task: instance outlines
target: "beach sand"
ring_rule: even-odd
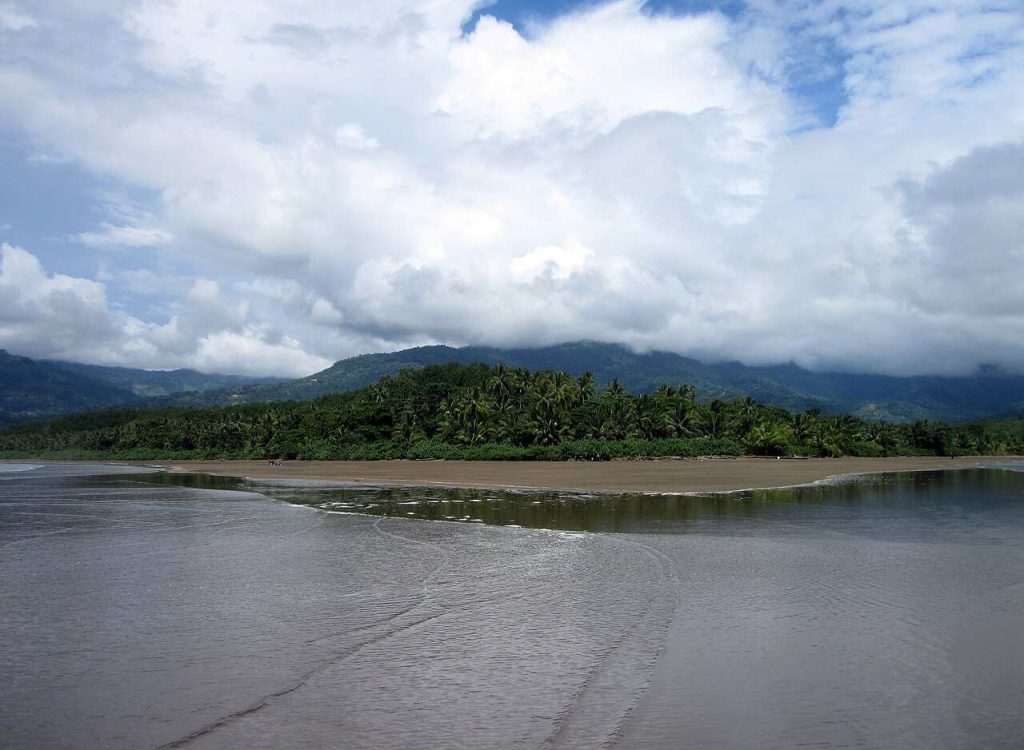
[[[662,493],[717,492],[808,484],[839,476],[889,472],[961,469],[1022,460],[1018,457],[972,457],[952,459],[935,457],[776,459],[746,457],[742,458],[623,460],[604,462],[539,462],[415,461],[400,460],[371,462],[337,461],[286,461],[274,466],[265,461],[175,461],[115,462],[143,466],[155,466],[176,471],[258,479],[309,480],[373,485],[434,486],[505,489],[509,488],[621,493],[631,492]]]

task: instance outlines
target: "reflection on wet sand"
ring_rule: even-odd
[[[499,493],[481,491],[258,486],[281,503],[254,492],[252,482],[197,475],[100,475],[105,469],[49,466],[0,481],[0,663],[6,682],[0,700],[0,736],[13,747],[152,747],[597,748],[858,746],[877,747],[1019,747],[1024,730],[1019,708],[1024,700],[1024,605],[1024,474],[1001,470],[893,475],[831,486],[707,497]]]

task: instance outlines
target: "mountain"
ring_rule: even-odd
[[[118,405],[141,405],[146,397],[168,396],[182,392],[199,392],[254,383],[265,385],[281,381],[271,378],[248,378],[240,376],[201,373],[191,370],[153,371],[128,368],[96,366],[65,362],[38,360],[12,354],[0,349],[0,428],[28,421]]]
[[[817,408],[825,412],[849,412],[865,418],[902,422],[926,419],[953,421],[1024,414],[1024,376],[1002,374],[989,370],[967,377],[905,377],[812,372],[791,364],[754,368],[737,362],[707,363],[668,352],[637,353],[618,345],[584,342],[539,348],[501,349],[486,347],[425,346],[386,354],[369,354],[342,360],[322,371],[301,379],[281,381],[199,373],[191,370],[153,371],[32,360],[0,351],[0,427],[31,420],[116,405],[152,406],[171,405],[204,406],[267,401],[308,400],[328,393],[365,387],[406,367],[416,368],[431,364],[483,362],[535,369],[561,370],[577,375],[589,370],[602,385],[615,377],[633,392],[650,392],[660,383],[696,385],[703,400],[751,396],[760,402],[797,410]]]
[[[136,399],[132,393],[116,386],[76,374],[47,363],[16,355],[0,350],[0,427],[22,422],[124,403]]]
[[[217,405],[263,401],[307,400],[327,393],[365,387],[404,368],[434,364],[479,362],[529,368],[560,370],[577,375],[589,370],[601,384],[616,378],[634,392],[650,392],[660,383],[696,385],[703,400],[750,396],[763,403],[794,409],[818,408],[826,412],[848,412],[867,418],[902,422],[924,419],[954,421],[1024,413],[1024,377],[988,371],[969,377],[905,377],[812,372],[791,364],[753,368],[734,361],[710,364],[668,352],[638,354],[622,346],[589,342],[581,342],[541,348],[502,349],[483,347],[426,346],[385,354],[363,355],[339,361],[327,369],[304,378],[273,384],[261,384],[175,396],[155,402],[191,405]]]
[[[262,378],[212,373],[203,373],[190,369],[162,370],[148,370],[120,367],[97,366],[61,361],[48,361],[44,363],[129,391],[137,397],[144,398],[167,396],[171,394],[201,392],[216,389],[224,389],[249,384],[269,384],[283,382],[283,378]]]

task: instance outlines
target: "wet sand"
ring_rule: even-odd
[[[659,493],[717,492],[808,484],[840,476],[891,472],[959,469],[976,467],[999,462],[1020,461],[1022,457],[966,458],[898,457],[894,458],[774,459],[748,457],[740,458],[678,459],[596,462],[496,462],[474,461],[286,461],[276,466],[264,461],[175,461],[117,462],[143,466],[155,466],[176,471],[258,479],[307,480],[374,485],[435,486],[505,489],[537,489],[594,492],[636,492]]]

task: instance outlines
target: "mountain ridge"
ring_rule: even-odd
[[[404,368],[458,362],[566,371],[576,376],[590,371],[602,385],[614,378],[634,392],[652,392],[661,382],[675,386],[685,383],[697,386],[701,399],[751,397],[760,402],[794,410],[817,409],[827,413],[850,413],[864,418],[902,422],[930,419],[957,421],[1024,414],[1024,376],[985,371],[970,377],[923,376],[911,377],[808,371],[796,365],[747,366],[737,362],[706,363],[671,352],[638,353],[620,345],[584,341],[537,348],[458,347],[432,345],[385,353],[364,354],[341,360],[319,372],[293,380],[199,373],[193,370],[153,371],[31,359],[0,350],[0,427],[104,407],[215,406],[267,401],[308,400],[330,393],[366,387]]]
[[[255,383],[266,384],[281,381],[275,378],[252,378],[182,369],[164,371],[92,365],[52,360],[37,360],[0,349],[0,428],[35,420],[52,418],[67,414],[115,406],[136,406],[144,404],[147,398]]]
[[[248,384],[269,384],[281,382],[286,378],[254,377],[216,373],[205,373],[189,368],[180,368],[168,370],[151,370],[114,366],[92,365],[59,360],[39,360],[44,363],[131,391],[135,395],[141,398],[161,397],[179,393],[194,392],[228,388]]]
[[[117,405],[132,397],[131,393],[110,384],[63,370],[54,366],[0,349],[0,428],[23,422],[59,416],[63,414]]]
[[[924,419],[955,421],[1013,415],[1024,411],[1024,376],[989,373],[959,377],[931,376],[904,377],[868,374],[816,373],[793,364],[749,366],[736,362],[705,363],[676,353],[655,351],[639,354],[621,345],[592,342],[577,342],[537,348],[455,347],[436,345],[411,348],[390,353],[366,354],[340,360],[324,370],[305,377],[276,384],[248,386],[176,396],[152,403],[204,406],[263,401],[306,400],[337,391],[351,390],[376,383],[381,377],[395,375],[401,368],[453,362],[499,364],[530,369],[562,370],[577,376],[589,370],[602,385],[615,378],[632,391],[651,392],[661,383],[676,385],[687,382],[697,387],[703,400],[750,396],[759,401],[798,410],[816,408],[826,412],[847,412],[868,418],[903,422]]]

